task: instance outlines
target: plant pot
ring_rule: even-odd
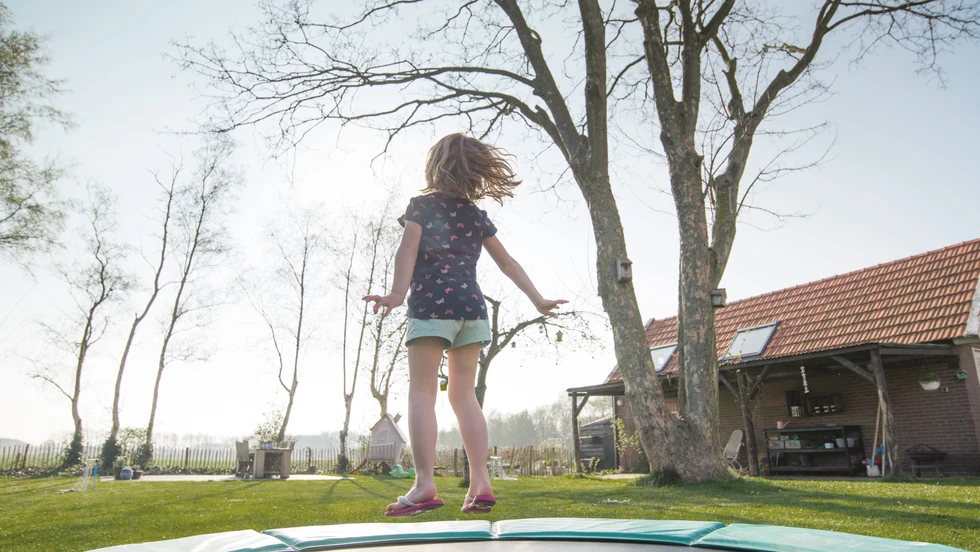
[[[123,467],[121,466],[115,466],[112,468],[113,472],[113,476],[115,480],[119,480],[120,478],[121,472]]]
[[[132,475],[132,479],[135,480],[136,480],[140,479],[143,473],[142,471],[138,471],[134,470]]]
[[[923,390],[928,391],[934,391],[939,389],[941,382],[937,380],[932,381],[920,381],[919,383]]]

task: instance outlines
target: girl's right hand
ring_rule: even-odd
[[[395,294],[389,294],[385,296],[373,295],[366,296],[361,299],[367,302],[374,302],[373,313],[376,314],[383,306],[385,310],[382,313],[382,317],[387,316],[391,310],[402,305],[404,298]]]
[[[559,308],[560,305],[568,303],[568,301],[563,299],[555,300],[542,299],[536,306],[537,311],[544,315],[552,317],[559,315],[555,310]]]

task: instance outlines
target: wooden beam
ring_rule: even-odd
[[[753,384],[749,393],[749,401],[753,401],[762,388],[762,385],[765,381],[769,374],[772,365],[766,365]]]
[[[577,403],[578,394],[572,392],[571,396],[572,402],[572,420],[573,442],[575,473],[576,477],[581,477],[581,453],[580,434],[578,422],[578,416],[581,410],[581,409]]]
[[[583,395],[583,399],[581,404],[577,406],[576,414],[575,412],[576,417],[581,414],[582,409],[583,410],[587,403],[591,395],[587,393]]]
[[[872,374],[845,358],[840,356],[834,355],[831,358],[841,365],[849,369],[853,372],[867,380],[872,384],[876,384],[876,374]],[[878,356],[878,360],[880,363],[880,356]],[[873,350],[876,355],[877,351]]]
[[[899,348],[895,347],[891,348],[883,347],[879,350],[881,356],[957,356],[958,354],[955,350],[948,348]]]
[[[725,377],[725,375],[719,372],[718,376],[720,381],[726,386],[733,395],[737,398],[739,397],[739,392],[735,388],[731,382]]]
[[[884,433],[885,447],[885,459],[892,474],[900,474],[902,470],[894,420],[891,407],[889,394],[887,389],[881,357],[877,349],[872,349],[871,357],[879,400],[883,410],[885,429]],[[883,470],[885,462],[883,461]]]

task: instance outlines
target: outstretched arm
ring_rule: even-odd
[[[386,316],[393,309],[403,304],[410,285],[421,237],[422,227],[413,221],[406,221],[401,242],[395,256],[395,267],[391,292],[387,296],[370,295],[362,298],[366,301],[374,301],[373,312],[376,314],[380,308],[385,307],[381,315]]]
[[[543,298],[533,284],[521,265],[509,254],[496,236],[483,239],[483,247],[490,255],[502,272],[515,283],[520,290],[529,298],[540,313],[549,316],[557,316],[555,310],[562,304],[567,303],[567,300],[551,300]]]

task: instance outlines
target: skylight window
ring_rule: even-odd
[[[677,343],[671,344],[654,348],[651,348],[651,354],[653,359],[656,372],[660,372],[666,365],[677,348]]]
[[[741,359],[757,357],[762,355],[773,335],[778,323],[779,322],[748,328],[737,331],[731,343],[721,360],[732,359]]]

